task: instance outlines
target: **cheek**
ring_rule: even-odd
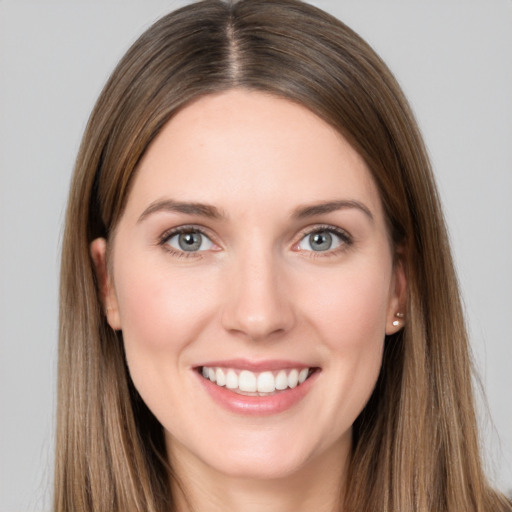
[[[123,335],[127,346],[137,344],[154,351],[167,350],[171,347],[177,348],[185,345],[194,340],[204,324],[215,309],[214,304],[215,291],[212,282],[213,276],[206,276],[199,272],[169,272],[169,265],[139,265],[133,260],[129,266],[119,268],[116,290],[120,312]]]
[[[119,263],[115,269],[116,294],[120,313],[123,339],[127,363],[133,383],[146,404],[163,424],[173,425],[173,418],[184,404],[182,398],[186,391],[182,386],[182,376],[188,372],[187,348],[195,343],[216,310],[214,299],[218,294],[214,284],[215,277],[212,273],[208,276],[200,271],[187,272],[171,270],[171,266],[159,263],[149,264],[147,258],[141,258],[138,264],[136,257]],[[169,402],[173,404],[172,410],[168,406]]]
[[[309,282],[311,289],[320,282],[324,283],[323,289],[315,294],[304,294],[305,314],[311,323],[316,326],[324,334],[324,341],[332,350],[343,349],[364,349],[365,346],[380,342],[384,339],[390,294],[391,273],[386,266],[367,265],[363,269],[349,268],[333,273],[327,278],[321,281],[317,280]]]
[[[307,317],[309,323],[321,337],[323,358],[327,363],[324,374],[330,390],[329,395],[325,399],[325,410],[330,416],[335,431],[340,432],[348,429],[364,407],[374,388],[380,371],[384,344],[391,275],[386,267],[370,265],[363,271],[338,272],[329,282],[328,292],[322,293],[308,303]]]

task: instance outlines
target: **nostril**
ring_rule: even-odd
[[[222,323],[225,329],[233,333],[247,338],[254,341],[259,341],[267,339],[279,337],[290,331],[295,322],[295,319],[290,305],[271,303],[271,302],[257,306],[253,303],[249,304],[246,302],[238,301],[234,304],[226,308],[223,313]]]
[[[225,329],[253,340],[259,340],[278,335],[290,330],[294,323],[293,304],[292,296],[286,293],[287,287],[285,282],[287,269],[280,267],[279,260],[270,255],[274,253],[264,240],[257,240],[253,235],[251,244],[246,246],[238,252],[236,261],[230,269],[230,282],[226,281],[226,287],[223,291],[225,300],[222,307],[222,321]]]

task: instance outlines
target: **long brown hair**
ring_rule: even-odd
[[[512,510],[503,498],[489,489],[481,469],[471,385],[471,367],[459,292],[438,197],[426,151],[409,106],[392,74],[367,43],[342,23],[323,11],[296,0],[243,0],[236,2],[207,0],[184,7],[159,20],[135,42],[114,71],[97,102],[82,140],[70,192],[63,245],[61,278],[57,448],[55,480],[55,510],[59,512],[127,511],[160,512],[173,508],[162,428],[133,388],[125,363],[121,334],[109,328],[103,312],[89,250],[92,239],[109,236],[120,218],[138,162],[163,125],[182,107],[199,96],[237,87],[267,92],[303,104],[341,132],[366,161],[379,188],[392,240],[407,272],[409,291],[405,329],[386,339],[382,370],[372,397],[352,427],[354,439],[344,505],[349,511],[444,512]]]

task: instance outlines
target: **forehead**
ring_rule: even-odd
[[[337,131],[305,107],[284,99],[259,92],[232,90],[223,93],[201,97],[178,112],[165,126],[149,147],[138,167],[127,207],[142,209],[150,202],[168,195],[176,199],[218,204],[221,208],[247,212],[252,209],[277,207],[293,209],[299,204],[330,200],[347,199],[365,201],[373,210],[380,210],[380,201],[374,181],[363,159]]]

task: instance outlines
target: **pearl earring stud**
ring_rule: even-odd
[[[396,327],[397,326],[399,326],[401,322],[401,321],[399,320],[404,318],[404,313],[402,312],[397,312],[394,316],[398,318],[392,322],[392,325]]]

